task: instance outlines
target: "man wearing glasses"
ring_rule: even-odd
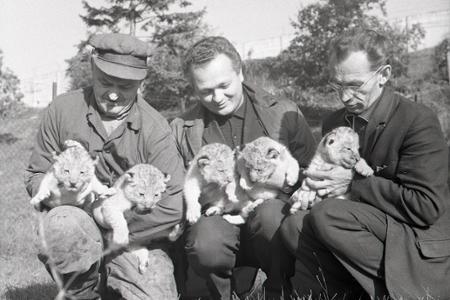
[[[358,30],[345,32],[330,44],[330,85],[337,93],[345,107],[323,120],[323,134],[339,126],[349,126],[357,131],[361,140],[360,154],[376,172],[372,176],[364,177],[355,174],[353,178],[344,175],[339,167],[328,171],[307,172],[307,184],[326,199],[313,206],[309,212],[301,211],[287,218],[282,226],[282,233],[290,249],[297,257],[294,283],[300,295],[308,294],[310,289],[314,297],[326,293],[331,298],[357,299],[361,296],[379,300],[389,296],[395,299],[416,299],[429,297],[450,300],[450,222],[447,161],[448,157],[447,147],[437,118],[430,109],[410,101],[395,93],[387,84],[391,75],[391,67],[389,63],[389,41],[383,36],[371,30]],[[350,193],[348,199],[344,200],[335,197],[346,192]]]

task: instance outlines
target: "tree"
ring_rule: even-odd
[[[86,87],[90,85],[92,81],[92,76],[91,67],[89,59],[89,53],[85,50],[87,41],[83,41],[77,46],[78,50],[77,54],[73,57],[66,60],[68,67],[66,70],[66,74],[69,78],[70,89],[74,90]]]
[[[188,9],[191,3],[184,0],[104,0],[107,5],[97,8],[92,6],[86,1],[82,1],[87,14],[80,16],[90,28],[105,31],[119,32],[127,28],[129,34],[133,35],[137,33],[148,36],[145,39],[154,46],[154,51],[149,60],[149,74],[144,83],[143,93],[148,101],[158,108],[167,108],[179,105],[180,99],[185,100],[190,98],[192,94],[183,76],[179,57],[185,50],[189,46],[204,33],[207,29],[201,20],[206,10],[193,11]],[[81,50],[85,48],[85,42],[79,44],[77,55],[68,60],[69,68],[65,71],[71,80],[71,88],[78,88],[87,85],[91,79],[88,55]]]
[[[295,37],[288,48],[279,55],[276,69],[288,78],[286,84],[293,84],[303,87],[314,87],[326,85],[327,79],[327,51],[329,42],[336,36],[347,29],[360,26],[375,29],[385,34],[393,41],[392,46],[393,69],[398,75],[406,73],[408,49],[416,49],[425,32],[420,25],[416,24],[404,29],[395,28],[388,24],[384,17],[386,16],[385,5],[385,0],[329,0],[309,5],[299,11],[296,20],[292,22],[295,32]]]
[[[0,50],[0,116],[3,117],[20,102],[20,100],[23,96],[19,88],[20,81],[16,75],[9,69],[3,67],[3,52],[4,51]]]
[[[159,17],[159,21],[156,23],[152,41],[156,47],[153,54],[150,59],[149,73],[144,85],[144,97],[154,106],[159,109],[169,109],[173,108],[179,104],[181,105],[181,112],[185,110],[186,102],[193,97],[193,92],[182,71],[181,60],[180,58],[187,49],[190,46],[201,36],[206,32],[207,28],[201,21],[205,10],[196,12],[176,13]]]

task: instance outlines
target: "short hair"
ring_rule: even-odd
[[[238,74],[242,67],[242,63],[240,55],[230,41],[223,37],[219,36],[211,36],[202,39],[197,42],[191,47],[187,50],[183,58],[182,64],[183,66],[183,71],[186,76],[188,76],[192,66],[198,66],[207,63],[211,61],[219,55],[224,54],[231,60],[233,68]]]
[[[372,70],[375,70],[381,66],[390,63],[390,55],[389,51],[390,47],[390,41],[386,36],[374,30],[370,29],[353,28],[344,32],[331,41],[329,48],[329,64],[342,62],[348,57],[351,52],[360,51],[364,51],[367,55]]]

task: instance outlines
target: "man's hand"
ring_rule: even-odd
[[[312,190],[316,190],[318,195],[323,198],[330,197],[336,197],[344,194],[348,192],[353,175],[352,170],[338,166],[332,169],[324,171],[322,170],[309,170],[305,171],[306,179],[306,183]]]

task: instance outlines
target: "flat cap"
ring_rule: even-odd
[[[137,80],[141,80],[145,78],[147,73],[147,58],[151,53],[151,49],[149,44],[133,36],[124,34],[113,33],[109,34],[100,34],[94,35],[89,39],[88,43],[95,49],[93,53],[93,58],[96,65],[100,70],[111,76],[126,79]]]

